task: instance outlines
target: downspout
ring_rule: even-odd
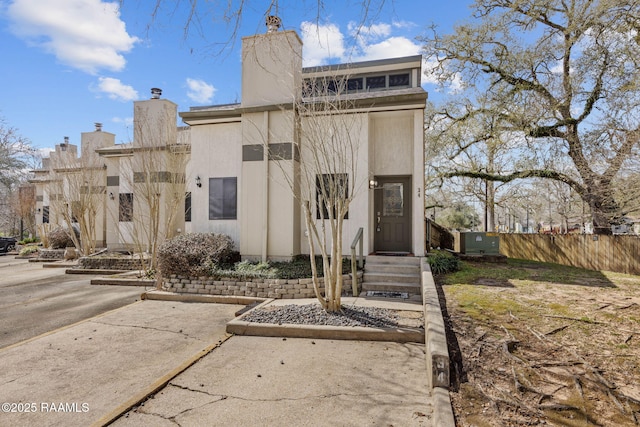
[[[263,262],[267,262],[268,240],[269,212],[269,141],[270,137],[269,126],[269,111],[263,111],[263,128],[266,133],[264,138],[263,161],[263,169],[264,173],[263,186],[263,213],[262,236],[262,249],[261,258]]]

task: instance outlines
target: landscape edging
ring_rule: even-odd
[[[450,368],[445,326],[437,290],[427,258],[421,258],[421,278],[422,282],[425,328],[425,349],[428,383],[433,399],[433,415],[434,425],[441,427],[455,427],[455,420],[449,394],[450,380]]]

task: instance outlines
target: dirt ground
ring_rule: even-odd
[[[510,260],[505,264],[464,263],[460,272],[437,277],[442,301],[446,303],[445,320],[450,328],[453,385],[451,394],[457,425],[466,427],[551,425],[558,426],[640,426],[640,277],[606,272],[597,272],[527,261]]]

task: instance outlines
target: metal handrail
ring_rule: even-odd
[[[358,264],[362,268],[364,264],[363,247],[363,227],[360,227],[351,245],[351,258],[352,280],[352,291],[354,297],[358,296],[358,289],[357,268]],[[359,242],[359,264],[356,258],[356,246]]]

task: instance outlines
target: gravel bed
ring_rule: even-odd
[[[398,316],[394,311],[382,308],[368,307],[351,307],[343,306],[341,312],[333,313],[327,312],[317,304],[298,305],[291,304],[282,306],[274,306],[264,309],[256,309],[247,314],[242,320],[249,322],[279,324],[304,324],[311,325],[344,326],[385,327],[397,327]]]

